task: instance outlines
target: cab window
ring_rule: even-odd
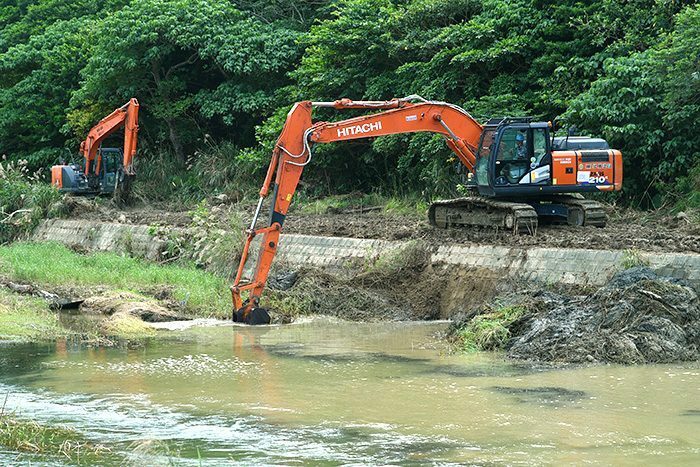
[[[481,157],[477,160],[476,169],[476,180],[478,185],[484,186],[488,186],[489,182],[488,176],[489,176],[489,157]]]
[[[547,140],[544,128],[533,129],[533,145],[534,151],[533,156],[538,165],[540,164],[547,153]]]
[[[489,158],[491,148],[494,142],[494,139],[496,134],[496,130],[486,130],[483,135],[481,143],[481,147],[479,148],[478,155],[481,158]]]
[[[503,131],[498,150],[497,159],[499,161],[509,161],[528,160],[528,147],[529,143],[528,138],[528,129],[507,128]]]

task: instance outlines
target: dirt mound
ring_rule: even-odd
[[[127,315],[139,318],[144,321],[149,322],[157,322],[174,321],[183,319],[181,316],[165,308],[154,301],[138,295],[127,292],[110,292],[102,295],[90,297],[85,300],[80,307],[81,312],[91,314],[100,314],[109,316],[116,315]]]
[[[520,318],[506,325],[510,338],[505,346],[509,358],[543,361],[570,362],[603,362],[629,364],[674,362],[700,359],[700,301],[697,293],[692,287],[678,280],[658,276],[648,268],[634,268],[616,274],[607,285],[592,294],[583,296],[568,296],[537,290],[502,297],[500,301],[508,306],[520,306],[527,311]],[[477,319],[474,315],[467,320]]]

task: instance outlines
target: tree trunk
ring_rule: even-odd
[[[169,131],[169,137],[172,145],[175,151],[177,161],[184,165],[186,161],[184,149],[182,144],[178,133],[175,127],[175,122],[171,119],[166,119],[166,123],[168,127]]]

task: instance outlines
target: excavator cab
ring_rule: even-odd
[[[526,118],[491,119],[485,126],[478,147],[475,175],[476,188],[481,195],[498,198],[517,198],[540,197],[544,194],[579,193],[584,192],[612,191],[621,185],[621,158],[618,151],[611,150],[605,140],[599,138],[579,137],[551,137],[551,128],[549,122],[533,122]]]
[[[491,119],[485,126],[480,139],[475,167],[475,179],[471,187],[483,196],[510,202],[516,201],[532,208],[539,218],[576,225],[604,226],[606,217],[602,208],[597,203],[581,200],[579,193],[585,193],[620,190],[622,182],[622,159],[619,151],[611,149],[605,139],[586,137],[551,137],[551,125],[547,122],[533,122],[528,118]]]
[[[121,168],[123,156],[123,151],[118,148],[100,148],[98,151],[98,157],[101,161],[101,165],[99,177],[99,186],[101,194],[110,194],[114,192],[123,171]]]
[[[489,121],[484,128],[480,143],[475,174],[477,187],[480,194],[492,197],[507,197],[513,195],[542,194],[544,188],[552,184],[550,124],[544,122],[531,122],[527,119],[498,119]]]

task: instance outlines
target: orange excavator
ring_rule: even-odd
[[[469,172],[468,196],[459,199],[436,201],[429,207],[429,223],[441,228],[472,225],[532,232],[536,229],[540,218],[547,218],[577,226],[605,226],[606,216],[600,204],[582,197],[580,193],[618,191],[622,186],[622,154],[610,148],[605,140],[586,137],[553,137],[550,122],[534,122],[529,118],[511,118],[493,119],[482,125],[463,109],[453,104],[426,100],[417,95],[386,101],[355,101],[343,99],[332,102],[299,101],[291,109],[276,144],[244,246],[236,276],[231,288],[234,308],[233,320],[250,324],[267,324],[271,317],[259,304],[278,245],[284,221],[304,167],[312,162],[313,144],[351,140],[403,133],[428,132],[442,135],[447,145]],[[378,110],[369,115],[333,122],[312,122],[313,107]],[[258,258],[250,279],[243,279],[254,238],[261,235]],[[264,200],[272,190],[270,217],[266,227],[256,228]]]
[[[119,194],[123,197],[128,193],[132,180],[135,175],[133,163],[137,148],[139,102],[134,97],[125,104],[114,111],[102,120],[90,130],[87,137],[80,145],[80,152],[84,159],[84,169],[76,164],[63,164],[53,166],[51,170],[52,184],[61,191],[74,194],[87,195]],[[122,127],[124,128],[124,142],[123,149],[102,147],[103,141]]]

